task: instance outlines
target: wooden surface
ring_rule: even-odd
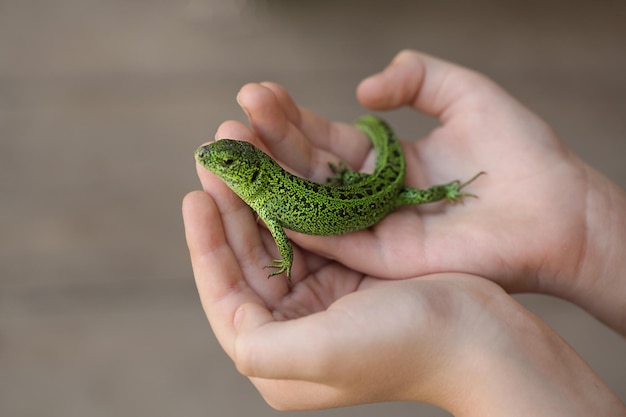
[[[267,406],[245,378],[239,376],[214,339],[197,299],[183,236],[179,202],[185,193],[199,187],[194,171],[192,151],[212,134],[223,119],[243,118],[234,99],[239,87],[249,81],[273,80],[285,84],[299,102],[331,118],[350,121],[362,112],[353,95],[359,79],[382,68],[397,51],[408,46],[467,65],[494,78],[547,120],[580,156],[626,187],[626,3],[618,1],[563,2],[539,0],[504,6],[504,2],[451,0],[439,2],[384,1],[192,1],[0,0],[0,410],[2,416],[304,416],[444,416],[448,414],[427,405],[385,404],[307,413],[278,413]],[[523,296],[519,298],[568,340],[622,399],[626,401],[626,342],[582,311],[565,302],[542,296]],[[388,117],[403,135],[417,137],[434,123],[401,110]]]

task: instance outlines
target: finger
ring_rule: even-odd
[[[234,339],[235,335],[234,316],[237,309],[241,304],[254,302],[262,303],[255,293],[248,288],[237,259],[226,239],[223,226],[218,209],[210,195],[204,192],[197,191],[189,194],[184,198],[182,208],[186,238],[197,287],[204,310],[220,343],[230,357],[234,356]]]
[[[249,118],[250,123],[256,134],[264,140],[264,144],[273,156],[285,165],[298,172],[311,176],[315,168],[312,163],[314,149],[304,135],[290,119],[298,120],[299,116],[299,111],[288,97],[283,97],[283,103],[279,102],[273,91],[260,84],[246,84],[240,91],[237,97],[238,102]]]
[[[290,122],[298,128],[313,145],[340,157],[342,161],[350,163],[350,159],[354,159],[356,163],[360,163],[371,146],[370,141],[361,133],[355,129],[350,124],[331,122],[317,114],[303,107],[298,107],[290,96],[285,88],[275,83],[265,82],[261,84],[273,92],[279,105],[284,111]]]
[[[361,164],[364,157],[371,147],[370,141],[360,132],[353,128],[351,124],[331,122],[316,113],[305,108],[297,106],[285,88],[278,84],[265,81],[262,85],[273,92],[278,103],[284,111],[290,122],[294,124],[314,146],[327,151],[336,156],[341,160],[347,163],[356,165]]]
[[[400,52],[383,71],[363,80],[357,89],[357,96],[366,107],[379,110],[388,110],[404,106],[412,106],[417,110],[439,118],[444,121],[454,114],[464,114],[469,108],[475,113],[477,106],[487,104],[496,96],[507,96],[495,83],[482,75],[463,67],[414,51],[406,50]]]
[[[370,146],[365,136],[349,125],[332,123],[310,111],[297,107],[286,91],[275,83],[264,83],[262,84],[249,84],[243,87],[238,96],[238,101],[248,116],[251,124],[255,131],[263,140],[272,155],[296,174],[318,182],[325,182],[330,172],[328,162],[337,163],[340,159],[355,167],[360,167]]]

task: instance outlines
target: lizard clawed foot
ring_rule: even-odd
[[[478,198],[478,196],[474,194],[470,193],[460,192],[463,188],[470,184],[483,174],[487,172],[481,171],[469,180],[463,183],[458,180],[452,182],[444,186],[446,191],[446,198],[449,202],[453,204],[458,203],[462,203],[464,197]]]
[[[271,268],[277,270],[270,273],[267,278],[271,278],[272,276],[279,275],[286,272],[288,280],[291,281],[291,265],[283,259],[275,259],[270,263],[263,268]]]

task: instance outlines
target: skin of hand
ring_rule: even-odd
[[[404,145],[408,166],[407,185],[423,187],[485,170],[489,173],[467,190],[480,195],[480,201],[468,200],[464,206],[401,209],[370,230],[334,237],[317,237],[290,233],[296,251],[292,286],[278,276],[268,280],[262,267],[277,255],[273,240],[248,207],[217,178],[202,168],[197,170],[204,189],[186,195],[183,205],[185,229],[196,281],[203,307],[219,342],[241,372],[249,377],[270,405],[283,410],[316,409],[379,401],[407,400],[434,403],[459,416],[520,415],[626,415],[624,407],[569,346],[539,320],[516,303],[501,289],[550,292],[574,299],[620,330],[624,316],[614,315],[623,299],[600,287],[612,279],[615,292],[620,264],[597,264],[601,248],[612,262],[615,237],[604,236],[604,247],[590,233],[603,227],[617,234],[607,223],[625,218],[622,192],[567,151],[545,124],[480,75],[419,53],[404,51],[383,72],[361,83],[357,94],[366,107],[381,110],[409,105],[440,118],[443,125],[419,143]],[[247,140],[269,152],[294,173],[322,182],[329,173],[327,163],[342,160],[359,169],[373,163],[369,142],[349,125],[330,123],[293,103],[284,89],[272,83],[245,85],[238,98],[250,118],[252,130],[237,122],[224,122],[215,136]],[[487,279],[460,273],[431,273],[452,270],[484,273]],[[613,228],[624,229],[624,219]],[[472,110],[476,119],[462,113]],[[564,263],[559,269],[555,257]]]
[[[281,292],[282,280],[265,278],[256,263],[242,261],[262,239],[252,217],[243,219],[238,211],[222,212],[217,201],[230,205],[228,194],[216,189],[206,193],[198,191],[186,196],[183,206],[186,234],[198,290],[206,313],[217,338],[240,372],[248,377],[271,406],[283,410],[317,409],[383,401],[417,401],[435,404],[458,416],[542,415],[561,416],[624,416],[626,411],[620,402],[566,343],[534,316],[525,310],[492,281],[464,274],[448,273],[403,280],[386,280],[360,275],[356,289],[344,284],[343,278],[355,280],[355,273],[331,263],[321,273],[329,279],[296,282],[291,292]],[[311,259],[308,266],[315,270],[322,261]]]
[[[479,200],[465,199],[464,205],[435,205],[401,208],[372,228],[340,236],[320,237],[288,232],[293,242],[307,251],[295,251],[294,280],[317,279],[328,263],[316,258],[314,271],[307,258],[313,254],[336,260],[350,269],[390,279],[398,279],[445,271],[460,271],[485,277],[496,282],[509,292],[538,292],[551,294],[574,302],[626,336],[626,281],[623,277],[626,227],[626,195],[619,187],[587,165],[566,148],[549,126],[487,78],[468,69],[413,51],[400,52],[385,70],[363,81],[356,92],[364,107],[379,111],[408,106],[439,119],[441,124],[426,137],[413,143],[403,142],[407,164],[406,185],[422,188],[456,179],[468,178],[480,170],[488,172],[465,190],[479,196]],[[323,183],[330,174],[328,162],[346,161],[354,169],[367,170],[375,159],[368,139],[347,124],[330,122],[308,110],[297,106],[283,88],[273,83],[244,85],[238,96],[238,101],[248,116],[252,130],[237,122],[225,122],[216,136],[247,140],[262,148],[295,174]],[[223,190],[214,177],[200,168],[198,172],[205,189]],[[273,255],[256,256],[253,261],[264,265],[276,255],[266,238],[263,245]]]

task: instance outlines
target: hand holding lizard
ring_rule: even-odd
[[[369,229],[343,235],[324,238],[289,232],[290,239],[302,247],[364,273],[395,279],[445,271],[462,271],[488,277],[510,292],[523,291],[550,293],[577,303],[622,333],[626,333],[626,319],[615,312],[624,311],[626,284],[615,271],[626,267],[621,264],[626,245],[622,237],[626,232],[626,196],[622,190],[579,159],[565,147],[549,126],[487,78],[464,68],[413,51],[404,51],[382,72],[363,81],[357,91],[360,101],[368,108],[379,111],[408,106],[438,118],[442,124],[416,143],[403,143],[407,166],[406,185],[420,188],[467,176],[483,169],[490,174],[472,185],[472,192],[480,196],[480,200],[467,200],[464,206],[425,207],[400,209]],[[344,161],[356,169],[366,169],[374,161],[369,140],[347,124],[329,122],[308,110],[297,106],[282,87],[272,83],[246,85],[240,92],[238,100],[248,115],[254,133],[236,123],[227,122],[219,133],[228,132],[243,134],[301,176],[320,182],[329,176],[328,162]]]
[[[435,403],[459,415],[514,415],[514,411],[550,410],[569,415],[622,415],[624,407],[561,339],[489,281],[463,274],[423,275],[446,270],[479,271],[508,290],[545,291],[575,300],[624,334],[624,285],[618,279],[625,268],[620,263],[626,204],[623,192],[568,152],[545,124],[482,76],[424,55],[403,51],[386,71],[362,83],[358,94],[365,107],[380,110],[409,105],[440,118],[443,125],[417,144],[405,145],[408,185],[423,187],[482,168],[491,174],[471,190],[482,197],[461,207],[445,207],[449,213],[411,208],[393,213],[371,229],[337,237],[319,237],[290,233],[296,244],[295,285],[289,289],[285,280],[267,280],[261,268],[273,255],[274,243],[266,229],[256,227],[253,213],[220,180],[202,168],[199,173],[205,192],[190,193],[183,206],[187,238],[200,296],[217,338],[243,374],[248,375],[269,403],[280,409],[303,409],[402,399]],[[369,141],[347,124],[332,124],[293,103],[282,87],[268,83],[244,86],[239,97],[255,131],[232,121],[220,126],[217,137],[237,137],[257,144],[301,176],[322,182],[329,174],[327,163],[342,160],[359,169],[368,164]],[[363,272],[378,271],[386,280],[377,279]],[[498,401],[503,398],[515,398],[519,404]],[[410,278],[391,282],[388,278]]]

